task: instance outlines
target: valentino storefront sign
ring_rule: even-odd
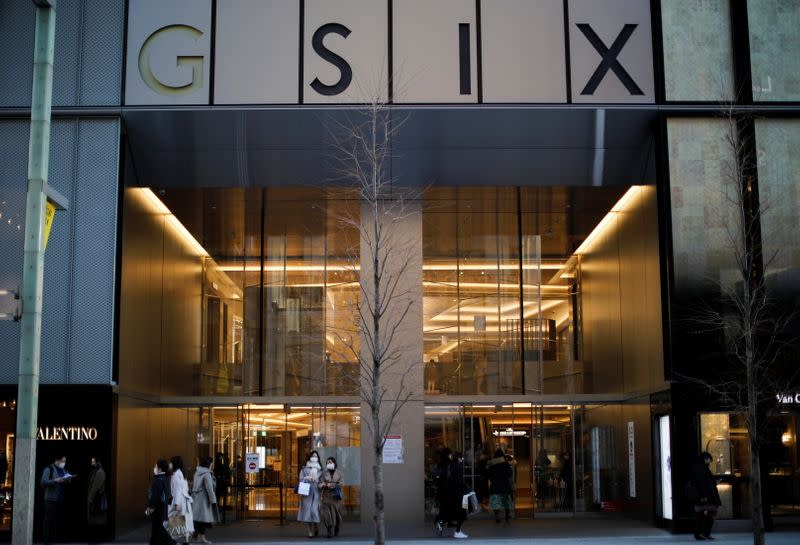
[[[215,0],[129,0],[125,97],[126,105],[209,105],[361,103],[373,97],[400,103],[654,103],[654,89],[650,0]]]
[[[66,426],[38,427],[37,439],[47,441],[95,441],[98,437],[98,430],[94,427]]]

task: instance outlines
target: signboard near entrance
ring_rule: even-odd
[[[258,452],[254,453],[247,453],[245,463],[246,473],[257,473],[259,470],[259,453]]]
[[[383,463],[388,464],[403,464],[402,440],[402,436],[398,435],[391,435],[385,437],[383,452]]]

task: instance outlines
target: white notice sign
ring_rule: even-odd
[[[402,436],[398,435],[393,435],[389,436],[386,436],[383,451],[383,463],[388,464],[399,464],[403,463],[403,459]]]
[[[634,422],[630,421],[627,423],[628,441],[628,450],[629,472],[629,479],[630,497],[635,498],[636,496],[636,484],[635,461],[635,451],[634,428]]]
[[[259,464],[260,456],[258,452],[254,453],[246,453],[245,465],[246,471],[248,473],[257,473],[259,470]]]

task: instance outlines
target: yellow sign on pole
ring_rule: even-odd
[[[44,249],[46,249],[47,244],[56,210],[55,205],[48,201],[46,207],[45,220],[44,243]]]

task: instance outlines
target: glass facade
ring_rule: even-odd
[[[359,300],[358,229],[341,218],[358,218],[358,201],[313,190],[272,188],[265,190],[170,190],[159,196],[149,189],[127,189],[123,235],[123,323],[133,323],[121,339],[121,374],[126,385],[148,388],[147,377],[160,378],[162,396],[357,396],[359,335],[355,315]],[[434,188],[422,197],[422,282],[424,389],[426,395],[460,395],[610,393],[638,387],[607,378],[622,373],[622,354],[632,367],[648,369],[658,364],[636,344],[659,337],[659,320],[655,191],[650,188]],[[161,340],[146,347],[135,341],[144,333]],[[641,336],[620,337],[630,327],[640,330]]]
[[[158,195],[146,187],[126,190],[123,236],[123,324],[131,324],[121,339],[121,374],[129,387],[149,389],[160,383],[162,395],[240,396],[245,395],[354,395],[358,386],[355,356],[359,343],[353,311],[358,306],[358,235],[343,219],[358,217],[358,208],[341,195],[299,190],[177,189]],[[142,346],[136,341],[144,335],[161,340],[160,345]]]
[[[488,469],[499,448],[513,467],[512,480],[514,487],[514,517],[531,518],[537,513],[610,512],[620,511],[631,496],[630,481],[647,482],[648,467],[630,466],[624,446],[632,416],[619,404],[544,405],[526,403],[493,404],[427,405],[425,410],[426,514],[431,515],[436,512],[436,486],[434,477],[441,450],[446,447],[463,456],[465,479],[487,511],[492,511],[489,507],[490,473]],[[644,429],[634,430],[634,435],[642,438],[647,436],[649,428],[647,423]]]
[[[733,63],[730,0],[670,0],[661,3],[665,89],[666,99],[670,101],[715,101],[730,100],[733,95]]]
[[[751,66],[753,85],[753,98],[755,102],[800,101],[800,34],[797,30],[800,25],[800,4],[793,0],[747,0]]]

